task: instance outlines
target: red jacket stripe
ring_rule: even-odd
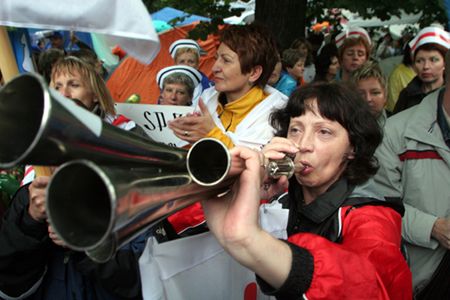
[[[408,150],[398,156],[401,161],[409,160],[426,159],[438,159],[442,160],[442,157],[434,150],[419,151],[415,150]]]

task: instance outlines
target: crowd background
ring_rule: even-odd
[[[48,224],[42,202],[49,177],[36,176],[31,168],[19,166],[11,170],[2,170],[0,176],[0,214],[6,216],[1,222],[0,241],[12,241],[18,232],[23,242],[0,251],[0,277],[6,278],[22,256],[21,269],[28,269],[25,257],[50,249],[55,255],[44,255],[46,263],[38,265],[21,283],[12,277],[0,285],[0,298],[10,293],[43,299],[75,290],[82,299],[111,299],[115,297],[142,298],[137,263],[148,235],[163,243],[211,231],[228,253],[240,263],[256,273],[261,290],[282,299],[301,295],[326,297],[322,290],[334,291],[335,282],[324,279],[331,274],[342,279],[345,290],[337,283],[337,290],[355,295],[376,295],[381,299],[409,299],[413,293],[417,299],[437,299],[449,295],[445,275],[449,269],[450,234],[448,189],[450,97],[446,88],[446,55],[450,46],[450,35],[444,26],[434,23],[423,28],[407,27],[398,38],[382,27],[375,31],[353,26],[339,31],[326,30],[295,39],[286,50],[277,47],[276,36],[260,24],[225,26],[219,35],[210,37],[205,41],[186,39],[186,33],[192,25],[171,29],[171,34],[160,35],[161,49],[153,63],[145,66],[119,49],[115,49],[120,64],[107,69],[93,49],[74,34],[70,35],[71,50],[65,48],[64,37],[59,31],[51,32],[34,47],[35,68],[52,88],[109,123],[145,136],[141,128],[132,121],[115,114],[114,102],[193,106],[196,111],[172,121],[169,126],[176,136],[191,145],[203,137],[220,139],[234,155],[247,162],[245,175],[234,188],[235,198],[227,208],[200,202],[171,216],[125,247],[117,259],[104,265],[90,264],[85,257],[66,249]],[[319,166],[332,167],[330,171],[315,171],[308,160],[299,161],[304,168],[295,172],[294,180],[277,182],[288,194],[287,199],[278,198],[274,202],[289,210],[287,243],[266,237],[256,220],[260,199],[270,200],[267,193],[260,190],[259,166],[263,161],[257,151],[270,159],[291,152],[316,153]],[[342,207],[347,213],[356,208],[378,229],[376,217],[387,220],[378,237],[351,227],[344,233],[357,241],[349,245],[330,233]],[[326,262],[339,267],[345,259],[365,267],[367,277],[361,282],[347,273],[316,267]],[[244,242],[254,237],[226,231],[239,210],[248,209],[254,218],[246,222],[234,222],[235,227],[259,237],[252,246]],[[335,133],[344,132],[335,146],[341,150],[342,163],[330,162],[323,136]],[[326,222],[319,222],[311,216],[320,211],[319,203],[327,201],[329,192],[341,200],[330,213]],[[60,266],[66,264],[71,256],[74,264],[67,266],[71,277],[67,286],[52,285]],[[313,122],[332,124],[324,130],[317,130],[318,140],[294,137],[297,132],[311,130]],[[248,208],[243,203],[243,191],[251,191],[256,206]],[[285,260],[274,255],[262,258],[265,247],[279,250]],[[131,283],[113,274],[117,272],[128,272],[136,280]],[[362,235],[376,241],[370,246],[359,244]],[[314,235],[318,242],[311,245],[304,238],[303,233]],[[297,214],[307,214],[312,220],[296,220]],[[357,181],[355,173],[358,168],[363,179]],[[377,158],[379,166],[366,166]],[[371,137],[370,150],[363,140]],[[389,246],[378,254],[379,245]],[[363,288],[349,285],[362,283]],[[340,104],[332,103],[333,95]],[[385,256],[389,263],[378,260]],[[62,246],[63,252],[53,250]],[[307,178],[311,172],[314,180]]]

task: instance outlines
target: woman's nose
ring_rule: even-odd
[[[63,96],[67,98],[71,98],[71,96],[70,89],[66,87],[63,87],[59,89],[59,91]]]
[[[297,144],[299,147],[300,152],[305,152],[314,150],[313,149],[313,143],[314,145],[313,139],[313,135],[314,134],[305,132],[302,136],[298,139]]]
[[[212,72],[215,73],[219,72],[220,70],[220,65],[218,61],[219,60],[216,60],[212,67]]]

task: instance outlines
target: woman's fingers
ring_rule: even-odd
[[[272,159],[281,159],[287,154],[293,154],[298,153],[299,149],[297,145],[291,141],[285,138],[276,137],[271,140],[271,142],[263,147],[262,152],[263,153],[265,157]]]

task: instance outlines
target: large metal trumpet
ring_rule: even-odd
[[[0,169],[18,164],[61,165],[52,177],[47,190],[46,208],[49,220],[58,236],[71,248],[84,252],[96,262],[104,262],[111,258],[117,249],[154,224],[173,213],[195,202],[219,195],[227,191],[243,168],[240,161],[233,161],[226,147],[216,139],[203,139],[194,144],[189,151],[170,147],[111,126],[47,87],[38,75],[27,74],[19,76],[8,83],[0,92],[0,145],[2,150],[0,154]],[[276,178],[282,175],[291,176],[294,168],[292,160],[287,158],[279,161],[268,161],[265,167],[268,176]]]
[[[235,180],[235,176],[229,174],[239,174],[243,168],[240,161],[232,162],[228,150],[220,141],[213,139],[203,139],[195,143],[189,151],[186,159],[187,172],[170,172],[157,168],[135,169],[105,166],[99,166],[90,161],[84,160],[71,161],[61,166],[53,176],[48,188],[47,203],[47,212],[50,222],[58,236],[72,249],[83,251],[96,262],[104,262],[111,258],[117,249],[154,224],[173,213],[197,201],[208,199],[226,192]],[[269,176],[276,178],[282,175],[291,176],[294,167],[291,158],[269,162],[265,169]]]
[[[0,168],[8,168],[18,164],[57,165],[73,159],[86,158],[105,165],[148,166],[166,166],[177,169],[183,169],[187,151],[170,147],[160,143],[152,142],[145,138],[118,128],[104,122],[97,116],[78,106],[52,89],[48,89],[41,76],[29,73],[21,75],[8,82],[0,92]]]

